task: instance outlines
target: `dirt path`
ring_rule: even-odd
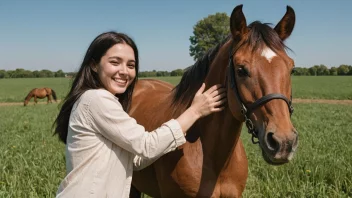
[[[352,105],[352,100],[336,100],[318,99],[293,99],[293,103],[314,103],[331,104],[339,104]],[[0,102],[0,106],[8,106],[19,105],[23,105],[23,102]],[[45,104],[48,102],[44,101],[46,102],[38,102],[38,104]],[[30,102],[29,105],[34,105],[34,102]],[[60,102],[60,100],[58,100],[57,103],[58,105]],[[52,103],[55,104],[55,102]]]
[[[9,106],[22,105],[22,106],[24,105],[23,102],[0,102],[0,106]],[[38,104],[47,104],[47,102],[45,101],[38,101],[37,105]],[[57,100],[57,102],[52,101],[54,102],[51,104],[58,104],[62,101],[61,100]],[[32,102],[29,102],[28,105],[29,106],[35,105],[34,104],[33,100]]]

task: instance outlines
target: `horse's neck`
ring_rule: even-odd
[[[239,139],[241,131],[242,126],[242,122],[235,119],[231,113],[230,109],[226,108],[223,112],[217,113],[211,115],[201,120],[197,126],[200,127],[201,133],[200,138],[202,145],[204,160],[210,160],[216,163],[219,170],[223,168],[224,164],[230,159],[233,153],[235,147]]]
[[[26,100],[30,100],[33,96],[34,94],[32,90],[27,96],[25,99]]]
[[[203,154],[209,158],[207,159],[215,160],[220,167],[222,167],[226,161],[230,159],[236,145],[239,139],[241,132],[242,125],[242,121],[237,120],[232,114],[228,106],[226,106],[225,110],[221,112],[212,114],[201,121],[202,122],[198,126],[202,128],[200,137],[202,142]],[[209,86],[220,83],[224,86],[228,84],[227,74],[228,56],[228,52],[230,45],[230,41],[221,49],[218,54],[214,59],[209,69],[208,75],[206,79],[205,78],[205,83]]]

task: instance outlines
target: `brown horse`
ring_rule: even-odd
[[[35,88],[31,90],[25,98],[24,102],[24,106],[26,106],[32,97],[34,97],[34,101],[36,105],[37,103],[37,98],[42,99],[46,97],[47,97],[47,105],[49,102],[52,103],[51,95],[54,99],[56,103],[57,101],[57,97],[55,91],[53,89],[46,87],[44,88]]]
[[[240,138],[241,129],[244,122],[252,136],[253,143],[259,143],[264,160],[270,164],[277,165],[289,162],[292,158],[298,144],[298,135],[291,122],[290,117],[293,111],[291,104],[291,82],[290,75],[294,67],[294,62],[287,54],[283,41],[290,36],[295,24],[295,14],[293,9],[287,5],[286,14],[274,28],[257,21],[247,25],[241,6],[235,7],[231,15],[230,24],[231,35],[224,41],[208,52],[185,72],[179,84],[175,87],[165,82],[154,80],[140,80],[136,86],[130,113],[134,118],[148,130],[153,130],[164,122],[181,114],[191,103],[196,92],[204,81],[208,88],[213,85],[220,83],[227,87],[228,102],[224,111],[210,115],[197,121],[187,134],[187,143],[176,150],[163,156],[152,165],[143,170],[134,172],[132,193],[135,188],[153,197],[240,197],[245,188],[248,171],[248,164],[244,148]]]

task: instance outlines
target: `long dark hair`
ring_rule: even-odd
[[[101,59],[110,48],[116,44],[123,43],[127,44],[134,50],[135,62],[136,77],[131,84],[126,90],[123,94],[116,95],[121,103],[124,110],[128,113],[130,106],[133,92],[135,84],[138,79],[139,62],[138,55],[138,50],[133,40],[128,36],[126,34],[114,32],[105,32],[96,37],[90,45],[87,51],[79,70],[74,79],[70,90],[68,94],[65,98],[60,111],[54,123],[55,129],[55,134],[59,134],[59,139],[66,144],[68,129],[69,120],[72,108],[74,104],[81,95],[86,91],[91,89],[95,89],[104,88],[104,87],[99,78],[97,73],[92,69],[100,62]]]

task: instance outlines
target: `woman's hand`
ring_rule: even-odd
[[[204,93],[205,86],[204,82],[202,85],[195,95],[190,108],[191,109],[199,116],[199,118],[206,116],[212,113],[221,111],[224,109],[223,104],[227,101],[226,94],[226,90],[222,85],[218,84],[211,87],[207,90]]]

